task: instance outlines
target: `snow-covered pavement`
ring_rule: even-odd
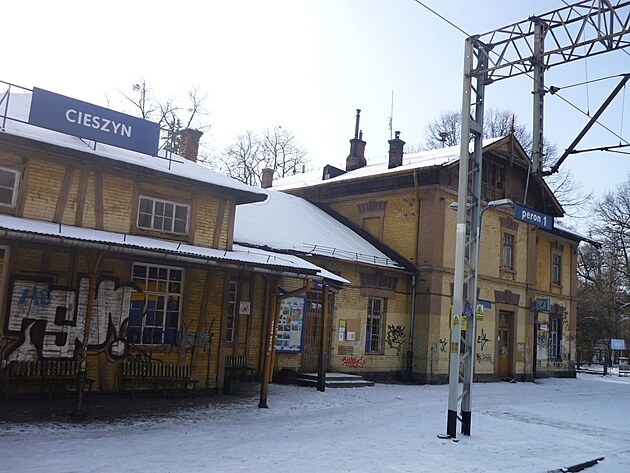
[[[85,423],[47,422],[41,424],[0,422],[0,469],[4,472],[277,472],[284,471],[307,472],[544,472],[601,457],[604,461],[584,471],[613,473],[630,472],[630,377],[579,374],[577,379],[546,379],[531,383],[486,383],[473,385],[472,435],[455,441],[438,439],[436,435],[446,432],[447,385],[434,386],[378,385],[372,388],[329,389],[323,394],[311,388],[271,385],[268,409],[257,409],[257,397],[239,399],[232,403],[213,403],[147,419],[137,418],[108,422],[97,421]]]

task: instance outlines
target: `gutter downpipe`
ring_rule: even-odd
[[[410,326],[409,342],[407,355],[406,372],[407,379],[411,381],[413,374],[413,365],[414,349],[413,351],[414,340],[416,308],[417,275],[418,260],[419,252],[418,248],[419,244],[420,222],[420,200],[418,179],[417,175],[418,171],[414,170],[413,179],[414,177],[414,187],[417,205],[417,219],[415,245],[415,258],[414,262],[416,266],[415,272],[412,276],[412,298],[411,303]]]

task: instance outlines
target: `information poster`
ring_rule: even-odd
[[[277,330],[276,352],[281,353],[300,353],[302,349],[302,342],[303,326],[306,300],[305,296],[296,296],[282,300],[280,308],[280,315]]]

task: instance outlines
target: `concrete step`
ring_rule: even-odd
[[[370,387],[375,385],[373,382],[365,380],[360,376],[344,373],[326,373],[325,387],[334,388]],[[296,384],[303,386],[310,386],[314,387],[317,386],[317,373],[301,373],[296,376]]]

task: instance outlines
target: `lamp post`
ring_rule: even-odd
[[[458,320],[463,320],[466,311],[451,314],[451,345],[449,364],[449,392],[447,418],[447,431],[446,438],[456,438],[456,431],[457,413],[459,400],[461,397],[461,413],[462,433],[470,436],[471,414],[471,393],[474,371],[474,354],[476,330],[476,323],[474,309],[477,304],[477,286],[479,255],[479,247],[483,215],[489,209],[514,207],[514,202],[509,199],[500,199],[488,202],[487,206],[479,213],[476,229],[476,237],[472,242],[473,247],[470,253],[475,260],[468,263],[473,274],[468,283],[468,294],[473,296],[468,302],[472,308],[467,325],[465,345],[463,383],[463,393],[459,395],[459,370],[460,356],[459,343],[461,339],[461,325]],[[454,282],[453,299],[454,310],[461,308],[461,304],[455,304],[458,291],[463,292],[463,281],[460,275],[460,280]],[[448,206],[455,210],[459,210],[458,202],[454,202]],[[453,322],[457,316],[458,323]]]

